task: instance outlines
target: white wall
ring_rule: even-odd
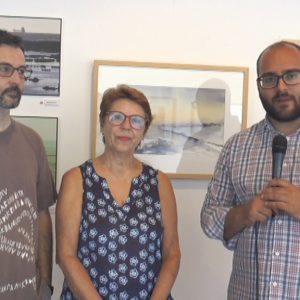
[[[299,14],[300,4],[299,0],[254,0],[250,1],[230,0],[154,0],[150,1],[142,0],[11,0],[1,2],[1,14],[17,16],[62,17],[62,49],[61,94],[58,107],[45,108],[38,104],[41,98],[23,97],[22,104],[16,111],[20,114],[43,114],[59,116],[58,182],[66,170],[86,160],[90,155],[90,136],[92,89],[92,65],[94,59],[146,61],[180,63],[243,66],[249,67],[250,75],[249,85],[248,126],[265,116],[256,92],[255,77],[255,64],[257,56],[265,46],[280,39],[298,39],[300,24]],[[178,203],[180,236],[182,252],[181,268],[173,293],[176,299],[226,299],[226,289],[231,266],[231,253],[224,249],[220,242],[210,240],[203,235],[199,223],[199,213],[207,186],[207,181],[187,180],[173,180]],[[54,282],[56,290],[54,299],[58,299],[61,286],[62,275],[56,265],[54,271]]]

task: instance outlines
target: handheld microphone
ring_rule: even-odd
[[[275,178],[280,178],[281,176],[282,170],[282,166],[287,147],[287,140],[285,136],[281,134],[277,134],[273,139],[272,146],[272,156],[273,160],[272,169],[272,179]]]

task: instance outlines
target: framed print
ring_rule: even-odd
[[[24,95],[60,96],[60,82],[61,48],[61,19],[57,18],[19,17],[21,16],[0,16],[0,28],[6,30],[11,33],[21,37],[23,42],[25,53],[26,63],[32,70],[32,75],[26,82],[24,91]]]
[[[143,92],[149,101],[154,119],[141,145],[137,150],[135,155],[142,161],[166,173],[173,178],[209,179],[211,176],[223,145],[230,136],[246,127],[248,80],[248,69],[244,67],[193,65],[112,61],[95,60],[94,65],[93,84],[92,149],[92,157],[99,155],[105,149],[102,141],[98,117],[100,104],[103,93],[106,89],[122,84],[127,84]]]
[[[31,128],[39,134],[43,141],[45,148],[49,164],[55,182],[56,184],[57,166],[57,149],[58,127],[58,117],[47,117],[25,116],[12,116],[15,120]]]

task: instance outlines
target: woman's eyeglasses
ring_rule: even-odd
[[[117,126],[120,125],[125,122],[126,118],[130,119],[129,120],[130,125],[133,129],[140,130],[145,128],[146,124],[146,119],[143,117],[139,115],[125,115],[124,113],[116,111],[111,111],[107,112],[108,117],[108,121],[113,125]]]

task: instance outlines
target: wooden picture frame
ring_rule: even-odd
[[[150,128],[146,135],[141,148],[136,155],[139,159],[165,172],[172,178],[209,179],[212,174],[221,149],[227,139],[232,135],[242,129],[246,128],[248,84],[248,68],[244,67],[218,66],[140,62],[126,61],[115,61],[95,60],[93,72],[93,94],[91,150],[92,159],[100,154],[104,148],[101,136],[99,122],[99,107],[103,92],[108,88],[123,84],[135,87],[144,93],[149,101],[154,119]]]

